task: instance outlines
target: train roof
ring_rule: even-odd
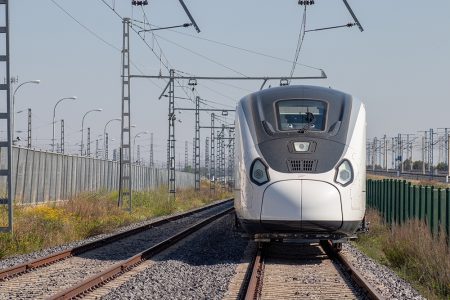
[[[352,97],[350,94],[337,90],[330,88],[318,86],[306,85],[294,85],[290,86],[284,86],[269,88],[252,93],[247,95],[240,100],[241,101],[245,102],[256,97],[262,99],[270,99],[275,100],[285,98],[298,98],[321,99],[342,99],[345,101],[351,101]]]

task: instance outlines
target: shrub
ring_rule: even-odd
[[[369,232],[366,234],[361,234],[355,244],[369,256],[393,269],[402,277],[409,281],[427,297],[433,299],[449,299],[450,295],[450,250],[448,246],[448,241],[444,229],[440,230],[441,234],[433,236],[425,222],[417,220],[411,220],[405,224],[389,226],[383,222],[382,218],[378,212],[369,208],[366,215],[367,220],[370,221]]]
[[[447,299],[450,295],[450,252],[447,243],[445,231],[433,237],[426,223],[416,220],[412,220],[402,225],[394,225],[384,243],[383,249],[391,265],[398,269],[401,269],[406,276],[413,280],[418,282],[429,290]]]

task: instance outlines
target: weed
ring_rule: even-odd
[[[192,189],[180,190],[175,200],[171,199],[164,188],[149,192],[135,192],[133,196],[132,209],[131,213],[126,209],[127,203],[122,208],[117,206],[117,192],[107,193],[85,193],[74,199],[67,201],[34,206],[14,206],[14,234],[0,233],[0,259],[9,256],[31,252],[100,234],[111,232],[118,227],[160,216],[183,211],[208,204],[216,199],[221,199],[231,196],[225,193],[219,193],[212,197],[206,192],[197,193]],[[0,211],[0,215],[5,215],[5,211]]]
[[[428,298],[433,299],[449,299],[450,295],[450,252],[445,233],[441,230],[442,234],[432,235],[428,227],[424,222],[417,220],[413,220],[401,225],[394,225],[390,227],[385,224],[377,211],[368,209],[367,218],[370,222],[370,229],[368,234],[361,234],[355,245],[368,255],[381,263],[390,267],[402,277],[409,281]]]

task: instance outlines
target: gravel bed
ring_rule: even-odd
[[[350,244],[343,244],[343,248],[342,252],[349,260],[356,269],[360,271],[363,276],[376,288],[379,293],[387,299],[415,299],[419,300],[426,299],[417,292],[409,283],[402,279],[394,272],[385,266],[379,264],[367,256]]]
[[[177,249],[162,256],[155,258],[158,263],[140,274],[124,285],[108,294],[104,299],[221,299],[225,294],[229,281],[234,274],[235,267],[239,264],[247,242],[232,230],[233,217],[229,216],[210,225],[207,230],[203,229],[201,234],[189,239]],[[392,270],[372,260],[350,244],[343,244],[343,253],[350,261],[378,291],[383,296],[387,299],[425,299],[408,283],[396,275]],[[111,233],[98,235],[87,239],[59,246],[28,254],[0,260],[0,269],[6,268],[81,245],[162,219],[167,216],[164,216],[122,227]],[[198,218],[207,214],[211,214],[212,209],[193,217]],[[219,212],[220,207],[213,209]]]
[[[156,263],[135,276],[118,288],[113,290],[101,299],[222,299],[226,293],[229,282],[234,275],[236,267],[240,262],[248,241],[240,237],[240,234],[232,231],[234,218],[231,214],[206,227],[173,250],[161,254],[153,258]]]
[[[45,249],[27,254],[14,256],[0,260],[0,269],[4,269],[20,264],[28,262],[32,260],[40,258],[59,252],[79,246],[111,236],[119,233],[123,232],[155,222],[168,217],[180,214],[181,213],[175,213],[170,215],[157,217],[155,218],[121,227],[110,233],[97,235],[86,239],[65,244]],[[220,208],[215,208],[216,212],[220,210]],[[231,206],[233,204],[227,204]],[[223,207],[221,204],[219,207]],[[201,213],[207,213],[206,211]],[[216,202],[223,201],[221,200]]]

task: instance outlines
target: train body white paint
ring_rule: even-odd
[[[237,219],[245,231],[257,240],[287,239],[292,238],[307,240],[323,240],[342,241],[352,237],[361,224],[365,214],[365,157],[366,116],[363,103],[351,95],[328,88],[309,86],[283,86],[264,90],[250,94],[239,101],[236,113],[235,178],[235,206]]]

